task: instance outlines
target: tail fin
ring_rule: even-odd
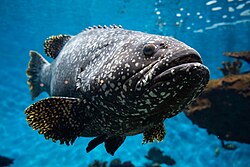
[[[31,58],[28,67],[26,71],[26,73],[28,77],[28,83],[32,98],[33,101],[39,94],[45,90],[44,87],[45,86],[44,83],[41,82],[41,74],[42,70],[45,65],[49,65],[49,62],[48,62],[38,53],[34,51],[30,51],[30,56]]]

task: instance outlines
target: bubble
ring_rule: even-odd
[[[203,29],[197,29],[199,30],[194,30],[194,33],[203,33]]]
[[[199,19],[202,19],[203,17],[204,16],[199,16]]]
[[[250,9],[246,10],[240,13],[240,16],[250,16],[250,10],[248,10]]]
[[[233,7],[228,7],[228,11],[230,12],[234,12],[235,11]]]
[[[222,7],[216,7],[212,8],[212,11],[217,11],[222,9]]]
[[[215,0],[213,0],[208,2],[207,1],[206,5],[211,5],[217,3],[217,1]]]
[[[188,13],[187,12],[187,16],[190,16],[192,14]]]
[[[239,10],[243,8],[244,8],[245,4],[241,4],[237,6],[236,9]]]
[[[160,15],[160,11],[157,11],[156,14],[159,15]]]
[[[176,14],[177,17],[181,17],[181,14],[179,13]]]
[[[200,15],[200,12],[195,13],[198,15]]]

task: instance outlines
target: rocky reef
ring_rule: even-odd
[[[235,58],[243,60],[250,64],[250,51],[244,51],[240,52],[225,52],[224,55],[226,56]]]
[[[149,161],[150,159],[151,163],[146,163],[145,166],[148,167],[160,167],[160,164],[165,164],[171,166],[176,164],[176,161],[172,158],[170,156],[166,155],[163,154],[163,150],[162,152],[159,148],[153,147],[147,152],[149,153],[145,156]]]
[[[250,144],[250,72],[239,73],[242,62],[240,61],[243,60],[250,63],[250,54],[249,50],[244,52],[227,52],[223,55],[232,57],[237,58],[233,63],[227,62],[223,62],[223,68],[219,68],[225,76],[222,78],[210,80],[207,86],[201,96],[194,101],[185,111],[186,116],[195,124],[202,128],[206,128],[208,133],[216,135],[222,142],[222,146],[227,149],[232,150],[238,148],[234,146],[229,144],[224,144],[224,141],[235,141]]]
[[[176,164],[176,161],[174,159],[167,155],[164,155],[162,151],[158,148],[154,147],[152,147],[145,156],[150,162],[146,163],[143,165],[140,166],[149,167],[161,167],[161,164],[165,164],[166,165],[171,166]],[[118,159],[114,159],[108,164],[109,163],[105,161],[103,162],[98,160],[94,160],[88,167],[135,167],[135,166],[131,161],[127,161],[122,163],[122,161],[121,160],[117,158]]]
[[[98,161],[100,160],[96,160],[91,164],[87,166],[89,167],[136,167],[129,161],[127,161],[122,163],[120,159],[115,159],[111,161],[109,165],[108,166],[108,162],[104,161],[106,162]]]
[[[10,158],[0,155],[0,167],[3,167],[10,166],[12,163],[13,165],[14,159]]]

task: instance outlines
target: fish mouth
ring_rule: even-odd
[[[205,85],[208,81],[210,76],[208,68],[202,64],[202,60],[201,57],[198,52],[193,49],[186,49],[188,50],[183,50],[178,52],[174,54],[169,59],[168,56],[167,56],[160,60],[158,64],[158,68],[153,68],[150,70],[154,70],[155,75],[152,78],[153,81],[151,85],[153,85],[159,82],[174,82],[179,79],[185,78],[187,83],[188,82],[196,82],[191,84],[195,87],[197,82],[197,84],[200,84]],[[184,82],[186,81],[179,81],[180,83]]]
[[[202,64],[201,56],[193,49],[182,51],[168,56],[164,56],[159,62],[155,63],[153,67],[148,71],[138,83],[137,86],[140,84],[141,88],[139,99],[145,99],[152,104],[157,104],[157,106],[147,106],[148,110],[151,111],[151,115],[166,114],[164,117],[171,117],[175,115],[188,104],[200,94],[208,82],[210,76],[208,68]]]
[[[158,53],[164,55],[157,60],[158,61],[153,62],[149,65],[150,67],[138,81],[136,85],[136,89],[138,90],[142,90],[148,86],[148,85],[152,85],[156,83],[161,81],[168,80],[171,75],[169,74],[174,74],[178,69],[183,70],[182,67],[185,68],[189,68],[189,66],[192,67],[192,63],[202,65],[202,61],[200,56],[198,52],[191,48],[187,49],[176,52],[177,53],[168,52],[164,54],[162,53]],[[205,65],[204,68],[206,68]]]
[[[151,70],[155,70],[156,75],[153,77],[154,82],[158,82],[166,80],[169,80],[169,78],[172,78],[178,75],[181,75],[181,73],[185,73],[190,76],[196,78],[207,76],[209,76],[209,72],[207,68],[207,67],[202,64],[202,60],[198,52],[193,49],[189,49],[187,50],[183,50],[174,54],[173,53],[172,60],[167,61],[168,57],[163,58],[159,63],[158,62],[160,68],[156,69],[151,68],[153,69]],[[192,76],[191,75],[192,73],[198,75]],[[167,64],[166,66],[166,62],[170,62]],[[210,77],[206,77],[204,78],[208,78]]]

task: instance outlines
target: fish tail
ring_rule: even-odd
[[[27,82],[29,86],[30,91],[32,98],[33,101],[41,92],[46,91],[46,88],[49,86],[43,80],[44,76],[43,78],[42,74],[45,68],[46,67],[50,65],[50,63],[43,58],[40,54],[34,51],[30,51],[30,56],[31,58],[29,62],[28,67],[26,71],[26,75],[28,76],[28,80]]]

